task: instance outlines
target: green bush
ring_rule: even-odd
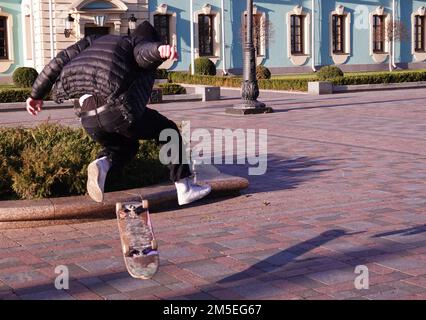
[[[0,103],[6,103],[21,102],[25,102],[28,97],[29,97],[31,93],[31,89],[27,88],[16,88],[11,89],[1,89],[0,92]]]
[[[404,71],[402,72],[388,72],[367,74],[359,75],[347,76],[343,78],[336,78],[331,81],[336,85],[350,85],[373,84],[392,83],[415,82],[422,81],[426,81],[426,71],[417,72],[419,71]]]
[[[38,75],[38,73],[34,68],[24,67],[18,67],[14,72],[12,77],[14,84],[18,87],[31,87],[36,79]]]
[[[208,75],[212,76],[216,75],[216,67],[214,63],[209,59],[204,57],[201,57],[196,59],[195,60],[194,64],[195,68],[195,74],[198,75]],[[190,69],[191,71],[191,67],[190,65]]]
[[[336,66],[323,66],[317,73],[317,77],[321,80],[328,80],[343,77],[344,75],[343,71],[339,68]]]
[[[256,68],[256,76],[258,80],[270,79],[271,78],[271,74],[270,70],[266,67],[262,65],[258,65]]]
[[[233,87],[240,88],[242,84],[242,79],[237,77],[204,76],[191,75],[187,73],[177,72],[170,72],[169,76],[169,80],[174,83],[207,85],[225,87]],[[259,87],[262,89],[280,90],[299,91],[308,91],[308,81],[317,81],[313,76],[313,78],[289,79],[277,79],[259,80]]]
[[[156,79],[168,79],[168,74],[169,72],[165,69],[157,69],[156,72]]]
[[[0,89],[0,103],[8,103],[21,102],[25,102],[30,95],[31,93],[31,89],[29,88],[8,88],[4,89]],[[50,100],[50,92],[48,95],[44,97],[44,100]]]
[[[26,199],[73,195],[80,195],[86,193],[87,165],[95,159],[101,147],[91,140],[83,129],[75,129],[55,124],[46,123],[31,129],[17,128],[0,128],[0,157],[1,169],[0,198],[17,198]],[[105,191],[137,187],[165,180],[168,175],[167,170],[158,160],[158,147],[152,142],[145,141],[141,145],[136,158],[124,170],[127,176],[117,173],[108,174],[109,183]]]
[[[182,86],[178,84],[170,83],[166,83],[164,84],[160,84],[159,86],[162,90],[162,94],[165,95],[185,94],[186,94],[186,89]]]

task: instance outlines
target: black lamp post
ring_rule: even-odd
[[[258,101],[257,99],[259,95],[259,90],[256,73],[255,48],[253,42],[253,0],[247,0],[246,39],[244,47],[243,66],[243,81],[241,91],[242,97],[242,101],[230,108],[226,108],[226,113],[243,115],[248,114],[269,113],[274,111],[271,107],[266,107],[264,103]]]
[[[130,37],[131,32],[136,29],[136,25],[137,19],[134,15],[133,13],[130,18],[128,20],[128,25],[129,23],[128,30],[128,34]]]

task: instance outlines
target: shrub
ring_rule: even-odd
[[[204,57],[200,57],[200,58],[195,59],[194,66],[195,64],[195,74],[198,75],[209,75],[213,76],[216,75],[216,67],[214,63],[209,59]],[[190,68],[191,70],[191,65]]]
[[[8,88],[6,89],[0,89],[0,103],[8,103],[21,102],[25,102],[28,97],[29,97],[31,93],[31,89],[29,88]],[[50,100],[50,93],[44,97],[44,100]]]
[[[157,69],[156,72],[156,79],[168,79],[168,74],[169,72],[165,69]]]
[[[38,75],[38,73],[34,68],[24,67],[18,67],[14,72],[12,77],[13,79],[14,84],[18,87],[31,87],[36,79]]]
[[[21,89],[17,88],[18,89],[12,88],[14,89],[1,89],[0,92],[0,103],[6,103],[21,102],[25,102],[28,97],[30,96],[31,92],[30,88],[25,88]]]
[[[166,84],[160,84],[159,87],[162,88],[162,94],[165,95],[184,94],[186,94],[186,89],[182,86],[178,84],[168,83],[164,83]]]
[[[391,72],[375,73],[359,75],[347,76],[343,78],[337,78],[332,80],[335,85],[350,85],[373,84],[392,83],[413,82],[422,81],[426,81],[426,71],[419,72],[413,71],[404,71],[402,72]]]
[[[271,78],[271,74],[270,70],[266,67],[262,65],[258,65],[256,68],[256,76],[258,80],[265,79],[269,79]]]
[[[22,199],[27,199],[71,195],[80,195],[86,193],[87,165],[94,160],[101,147],[94,142],[82,129],[75,129],[55,124],[46,123],[31,129],[17,128],[0,128],[0,159],[2,180],[0,184],[0,197],[4,198],[5,194],[10,198],[18,197]],[[141,144],[137,157],[123,170],[127,173],[126,177],[116,172],[108,175],[110,183],[106,191],[137,187],[165,180],[168,175],[167,170],[158,160],[158,148],[155,143],[146,141]]]
[[[177,72],[171,72],[169,75],[169,80],[175,83],[196,84],[218,86],[223,87],[233,87],[240,88],[242,84],[242,79],[237,77],[204,76],[193,76],[187,73]],[[317,80],[314,78],[305,78],[301,79],[275,79],[259,80],[259,88],[264,89],[280,90],[301,91],[307,91],[308,87],[308,82]]]
[[[336,66],[327,66],[323,67],[318,71],[317,76],[320,80],[328,80],[336,78],[343,77],[344,75],[343,71],[339,68]]]

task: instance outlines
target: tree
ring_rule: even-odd
[[[266,48],[271,41],[273,37],[274,33],[273,24],[265,17],[260,14],[253,14],[253,44],[255,48],[255,52],[256,58],[260,52],[263,44]],[[241,29],[241,35],[242,43],[244,44],[246,40],[247,25],[246,20],[246,15],[244,16],[245,20]]]
[[[409,40],[409,32],[405,24],[401,21],[394,21],[390,20],[386,23],[385,32],[385,39],[389,46],[389,70],[391,73],[394,69],[392,58],[394,54],[393,49],[394,43]]]

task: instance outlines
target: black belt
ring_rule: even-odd
[[[85,117],[94,116],[101,113],[106,111],[109,110],[110,105],[104,105],[102,106],[97,108],[89,111],[78,112],[78,116],[81,117]]]

